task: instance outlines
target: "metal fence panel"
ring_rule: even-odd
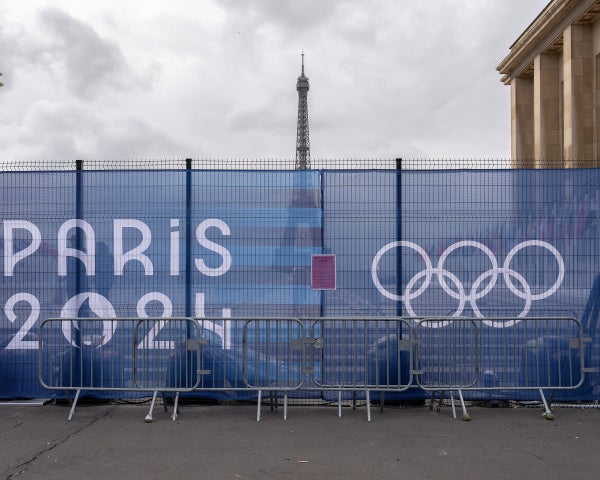
[[[515,399],[527,397],[526,391],[576,389],[584,385],[586,372],[584,348],[585,338],[582,323],[573,318],[563,317],[469,319],[446,317],[420,320],[416,325],[418,382],[421,387],[427,390],[476,390],[501,391]]]
[[[44,389],[38,380],[38,324],[49,318],[220,317],[204,329],[216,336],[214,349],[205,343],[201,355],[190,351],[201,363],[222,362],[199,377],[215,399],[256,395],[244,383],[242,333],[245,317],[300,318],[355,316],[359,318],[461,316],[478,318],[563,316],[581,319],[586,335],[593,339],[584,359],[587,366],[600,364],[600,330],[596,329],[600,291],[600,169],[508,169],[506,163],[468,162],[312,162],[322,170],[283,170],[281,162],[212,162],[182,159],[162,162],[74,162],[4,166],[0,190],[3,222],[0,243],[4,256],[0,325],[0,397],[8,399],[59,396],[61,391]],[[64,359],[46,359],[65,384],[95,388],[99,385],[122,392],[133,382],[131,353],[120,355],[133,334],[133,325],[109,340],[110,326],[84,340],[82,362],[93,356],[99,368],[61,368]],[[481,366],[495,398],[517,383],[509,364],[499,373],[493,365],[521,327],[507,327],[502,336],[488,333],[486,325],[479,329]],[[366,350],[353,350],[349,365],[357,364],[356,379],[335,366],[337,354],[305,344],[305,355],[324,355],[334,366],[314,361],[315,380],[325,387],[392,384],[393,379],[372,381],[364,365]],[[557,392],[561,399],[584,401],[600,399],[600,374],[588,373],[582,387]],[[328,274],[336,289],[320,290],[311,281],[327,271],[312,272],[313,255],[335,255],[335,272]],[[543,384],[534,352],[525,363],[523,382]],[[312,397],[321,395],[308,370],[301,381]],[[470,371],[439,383],[470,384],[475,373]],[[221,325],[228,325],[231,343],[219,347]],[[266,377],[246,380],[255,387],[275,384]],[[563,372],[560,379],[545,382],[571,386]],[[369,344],[377,339],[368,332],[361,339]],[[291,378],[281,387],[296,386],[299,378]],[[332,338],[344,346],[350,338]],[[100,342],[98,349],[84,342]],[[176,379],[189,388],[186,378]]]
[[[133,336],[134,383],[136,387],[146,390],[192,391],[197,388],[200,382],[202,372],[197,368],[193,369],[194,358],[198,356],[200,349],[200,343],[194,339],[198,337],[199,327],[197,321],[190,319],[155,319],[140,319],[134,323]]]
[[[183,376],[174,374],[180,371],[192,372],[189,366],[191,359],[190,343],[186,340],[197,328],[193,319],[153,318],[148,319],[82,318],[52,318],[41,322],[39,329],[38,377],[40,382],[46,389],[69,391],[93,391],[95,396],[101,396],[113,391],[192,391],[198,384],[197,375]]]
[[[313,348],[311,352],[312,366],[312,380],[315,387],[322,390],[351,390],[402,391],[408,389],[413,384],[412,367],[413,353],[412,330],[409,319],[392,318],[329,318],[314,320],[311,327],[311,336]]]

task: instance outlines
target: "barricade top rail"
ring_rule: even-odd
[[[401,318],[409,318],[415,321],[416,327],[429,322],[444,322],[449,324],[455,321],[462,322],[471,322],[482,323],[489,326],[508,324],[515,325],[521,322],[533,322],[556,321],[570,321],[576,323],[583,333],[583,322],[573,316],[567,315],[564,316],[558,315],[556,316],[533,316],[529,317],[509,316],[476,317],[460,316],[430,316],[417,318],[409,317],[398,317]]]

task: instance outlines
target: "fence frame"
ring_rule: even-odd
[[[177,419],[179,394],[183,392],[189,392],[194,391],[199,382],[199,377],[191,387],[184,387],[163,385],[158,388],[138,385],[136,372],[139,341],[138,333],[140,325],[147,322],[158,322],[159,326],[163,322],[185,322],[188,329],[191,325],[198,326],[194,319],[182,317],[164,318],[150,318],[49,318],[41,322],[38,328],[38,380],[43,387],[50,390],[75,391],[75,396],[69,413],[68,420],[72,420],[81,392],[85,391],[144,392],[152,392],[152,398],[150,410],[144,420],[148,423],[152,421],[152,415],[158,393],[162,391],[163,399],[166,393],[176,393],[172,417],[173,422]],[[49,385],[44,378],[44,327],[56,323],[60,324],[60,331],[64,332],[64,323],[79,324],[109,322],[114,325],[113,332],[117,329],[120,323],[131,323],[132,329],[131,349],[133,374],[131,386],[113,386],[109,387],[92,385],[87,386],[67,384]],[[60,347],[61,355],[68,350],[70,353],[78,352],[80,370],[84,365],[81,356],[82,344],[77,345],[72,343],[67,338],[68,347]],[[104,344],[97,347],[87,345],[92,348],[97,348],[99,352],[104,353]],[[186,358],[190,345],[186,341]],[[72,359],[68,367],[73,368],[74,364]],[[79,381],[84,377],[79,374]],[[166,412],[166,401],[163,402]],[[62,364],[60,370],[62,379]]]
[[[582,322],[572,317],[534,317],[526,318],[502,317],[491,319],[456,317],[431,317],[419,319],[402,317],[242,318],[218,318],[161,317],[151,318],[49,318],[39,325],[38,377],[42,386],[51,390],[75,390],[76,394],[68,419],[72,418],[81,391],[124,391],[153,392],[152,403],[145,421],[152,421],[152,413],[158,391],[176,393],[172,420],[176,419],[179,394],[185,392],[210,391],[257,391],[257,422],[259,418],[263,391],[284,393],[284,419],[287,418],[288,393],[295,390],[338,392],[338,415],[341,416],[342,392],[353,392],[353,404],[357,390],[366,393],[367,419],[371,421],[370,404],[370,391],[401,392],[415,387],[431,393],[450,391],[453,413],[456,418],[453,392],[457,391],[463,411],[463,419],[470,419],[465,406],[463,391],[491,390],[538,390],[544,407],[544,418],[553,418],[543,390],[563,390],[579,388],[585,381],[585,374],[593,370],[585,365],[585,345],[590,340],[585,337]],[[491,386],[482,384],[481,352],[482,346],[480,331],[484,322],[518,321],[523,322],[562,322],[571,324],[566,330],[575,334],[567,339],[567,353],[575,352],[580,360],[577,371],[569,370],[571,374],[579,374],[579,381],[568,385],[541,384],[522,386]],[[44,331],[47,326],[58,323],[64,335],[63,324],[77,322],[81,324],[107,321],[118,328],[119,323],[130,322],[133,327],[130,346],[133,359],[133,382],[131,386],[107,387],[92,385],[50,385],[44,381]],[[185,327],[184,372],[195,372],[195,382],[191,385],[142,385],[139,381],[139,332],[154,323],[159,330],[169,322],[178,322]],[[467,356],[474,360],[474,379],[468,382],[431,383],[424,379],[423,361],[421,355],[428,331],[433,332],[439,329],[425,327],[432,322],[447,324],[453,322],[473,326],[474,342],[466,346]],[[242,363],[234,367],[243,369],[242,384],[226,387],[202,386],[202,376],[213,372],[198,365],[206,347],[218,348],[222,342],[223,352],[227,341],[225,323],[221,324],[222,336],[213,335],[214,344],[203,338],[206,332],[215,334],[217,322],[238,322],[242,324],[241,357],[234,357]],[[249,375],[249,353],[252,342],[248,340],[250,326],[256,322],[263,322],[269,335],[274,324],[278,335],[281,325],[293,326],[300,335],[289,337],[287,345],[276,341],[274,347],[266,340],[266,352],[260,351],[260,358],[271,362],[271,352],[275,351],[277,371],[274,383],[252,384]],[[279,383],[279,365],[284,365],[281,352],[296,352],[300,377],[292,384]],[[326,383],[324,356],[318,365],[315,353],[330,348],[339,347],[341,353],[333,367],[334,380],[338,380],[341,371],[343,381]],[[352,381],[346,381],[347,365],[356,365],[357,358],[363,361],[362,377],[355,371],[351,372]],[[386,345],[384,358],[378,356],[380,344],[391,339],[396,342],[395,351]],[[452,365],[452,358],[440,358],[446,363],[438,365],[441,370],[448,365],[457,370],[461,365]],[[68,347],[60,347],[81,352],[82,347],[67,339]],[[334,338],[326,336],[326,324],[334,325]],[[380,360],[383,360],[386,382],[379,382],[381,373]],[[401,357],[404,352],[408,360],[408,369],[403,369]],[[337,338],[350,339],[352,344],[334,342]],[[395,381],[389,377],[393,366],[397,367]],[[335,330],[340,321],[345,323],[343,330]],[[190,351],[196,355],[196,365],[192,363]],[[256,365],[270,369],[270,363]],[[350,333],[345,329],[349,324],[353,326]],[[376,342],[370,343],[369,336],[374,336]],[[375,361],[375,368],[368,363],[370,359]],[[161,362],[170,355],[160,356]],[[320,365],[320,377],[315,374]],[[374,370],[376,381],[371,381]],[[374,359],[368,356],[374,350]],[[408,376],[402,381],[403,372]],[[381,331],[388,333],[381,337]]]
[[[487,390],[506,391],[538,391],[544,408],[543,418],[551,420],[553,417],[543,390],[549,390],[553,392],[557,390],[571,390],[581,387],[585,382],[585,374],[594,371],[585,365],[585,344],[592,340],[585,336],[583,323],[573,317],[526,317],[522,318],[508,317],[482,318],[452,317],[430,317],[419,320],[414,327],[417,344],[416,360],[418,364],[416,377],[419,387],[435,396],[435,392],[441,392],[440,406],[443,398],[443,392],[447,391],[451,392],[451,402],[453,415],[456,419],[456,413],[453,392],[457,391],[463,413],[463,420],[471,420],[466,408],[463,391],[483,391]],[[539,381],[537,385],[527,386],[490,386],[481,381],[485,373],[481,367],[481,359],[485,358],[481,350],[486,347],[481,341],[480,329],[483,324],[490,325],[494,322],[526,322],[530,323],[553,322],[573,323],[578,336],[566,338],[569,353],[576,350],[579,360],[579,368],[575,371],[569,370],[570,374],[579,373],[579,381],[574,384],[567,385],[543,384]],[[448,324],[453,322],[470,323],[475,328],[475,353],[471,355],[476,359],[475,370],[476,378],[468,384],[463,383],[427,384],[422,381],[424,373],[421,367],[421,361],[420,350],[422,345],[421,336],[423,331],[435,331],[435,328],[424,328],[426,324],[432,322]],[[543,335],[527,342],[531,342],[538,357],[542,348],[543,339],[548,335]],[[513,351],[515,355],[528,345],[513,345]],[[549,357],[545,368],[551,367]],[[546,334],[548,330],[539,330],[536,326],[536,330]],[[439,371],[443,369],[442,365],[438,364]],[[502,329],[493,329],[489,331],[501,331]],[[512,358],[516,362],[521,358]],[[539,364],[537,378],[539,379]],[[453,368],[459,368],[455,364]]]

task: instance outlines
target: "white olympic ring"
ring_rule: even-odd
[[[519,243],[508,254],[502,267],[498,267],[498,262],[492,251],[485,245],[477,241],[465,240],[453,244],[446,249],[440,257],[437,265],[434,269],[431,259],[424,249],[415,243],[407,241],[397,241],[389,243],[380,249],[374,257],[371,268],[371,273],[374,284],[380,293],[388,299],[399,302],[403,302],[410,317],[417,317],[410,302],[419,297],[429,286],[434,273],[440,285],[446,294],[459,301],[458,309],[451,316],[456,317],[461,315],[468,300],[475,317],[484,318],[476,302],[490,292],[496,284],[499,275],[502,274],[506,285],[511,292],[525,301],[525,306],[516,318],[522,318],[527,315],[531,307],[532,302],[547,298],[555,293],[563,282],[565,273],[565,264],[560,252],[552,245],[547,242],[539,240],[530,240]],[[554,255],[558,265],[558,277],[552,286],[542,293],[533,294],[530,285],[522,275],[509,267],[516,253],[528,247],[539,247],[544,248]],[[378,274],[378,267],[382,257],[390,250],[399,247],[409,248],[420,254],[425,263],[425,268],[413,276],[406,286],[402,295],[395,294],[389,291],[381,284]],[[479,275],[472,285],[468,295],[461,281],[452,273],[444,269],[444,265],[449,255],[454,251],[463,247],[471,247],[479,249],[489,258],[491,265],[490,269]],[[484,321],[488,325],[494,327],[509,327],[517,323],[516,319],[504,322],[500,321]],[[448,286],[445,277],[449,278],[456,287],[456,291]],[[420,287],[414,293],[412,290],[416,283],[424,277]],[[511,277],[515,278],[521,286],[522,290],[516,287]],[[445,326],[449,321],[440,321],[436,328]],[[479,291],[480,286],[489,277],[489,282]]]

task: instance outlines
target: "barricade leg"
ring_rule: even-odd
[[[262,391],[258,389],[257,411],[257,422],[261,421],[260,420],[261,410],[260,412],[261,407],[261,403]]]
[[[440,413],[444,399],[445,393],[444,389],[439,391],[440,397],[438,401],[437,399],[437,406],[435,406],[436,402],[436,391],[434,390],[431,395],[431,401],[430,410],[432,410],[435,408],[436,412]]]
[[[553,420],[555,418],[554,417],[549,407],[545,397],[542,389],[539,389],[539,391],[542,401],[544,409],[544,413],[542,415],[545,419],[549,420]]]
[[[176,419],[178,414],[178,406],[179,396],[179,392],[177,392],[175,397],[174,404],[173,413],[171,417],[173,422],[177,420]]]
[[[341,418],[342,414],[342,390],[338,391],[338,417]]]
[[[163,390],[162,395],[163,407],[165,412],[168,412],[167,401],[166,391],[165,393]]]
[[[69,413],[68,420],[69,421],[72,419],[78,400],[81,390],[82,389],[77,389],[77,391],[72,405]]]
[[[286,391],[284,394],[284,420],[287,420],[287,414],[288,398],[288,394]]]
[[[153,393],[153,395],[151,403],[149,412],[145,418],[145,422],[150,424],[153,420],[153,415],[152,417],[154,407],[155,405],[156,399],[158,392],[156,389]]]
[[[456,408],[454,394],[452,391],[450,394],[451,402],[451,406],[454,420],[455,419],[457,418],[456,412]]]
[[[462,392],[459,388],[458,393],[459,397],[461,404],[461,405],[463,412],[463,418],[462,416],[463,421],[469,421],[472,419],[471,418],[467,411],[462,393]]]
[[[370,391],[368,390],[366,390],[366,395],[367,413],[367,419],[369,423],[371,420],[370,398]]]

